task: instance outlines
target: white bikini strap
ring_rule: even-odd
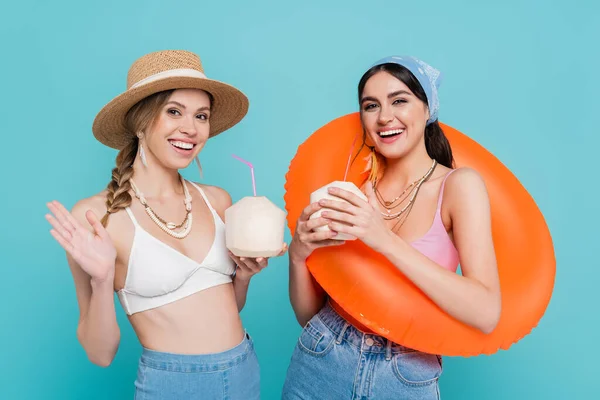
[[[216,211],[211,204],[203,190],[197,185],[194,183],[189,181],[185,181],[188,182],[198,190],[203,198],[205,202],[209,208],[213,213],[216,213]]]
[[[125,210],[129,216],[133,223],[135,227],[138,227],[139,225],[130,208],[131,207],[126,207]]]

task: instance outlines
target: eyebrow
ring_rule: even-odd
[[[182,104],[176,101],[170,101],[166,104],[174,104],[184,109],[184,110],[186,109],[185,105]],[[202,107],[200,107],[197,111],[211,110],[210,109],[210,108],[206,106]]]
[[[411,94],[408,91],[404,90],[399,90],[388,94],[387,98],[392,98],[402,94],[409,95]],[[361,104],[366,101],[372,101],[377,102],[377,100],[376,98],[367,96],[368,97],[363,97],[361,100]]]

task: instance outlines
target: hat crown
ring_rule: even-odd
[[[170,70],[185,69],[192,69],[204,73],[200,58],[195,54],[191,52],[182,50],[167,50],[147,54],[136,60],[132,65],[129,70],[127,78],[127,90],[137,83],[155,74]]]

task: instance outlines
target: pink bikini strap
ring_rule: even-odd
[[[456,171],[456,169],[453,169],[447,173],[443,180],[439,194],[437,208],[438,212],[441,208],[445,184],[447,179],[452,173]]]

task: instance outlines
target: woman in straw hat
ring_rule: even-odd
[[[51,234],[67,252],[67,259],[74,278],[80,313],[77,335],[89,358],[95,364],[108,366],[114,358],[120,339],[113,298],[114,290],[143,347],[136,383],[136,395],[148,399],[195,398],[202,392],[202,398],[259,399],[259,367],[251,339],[244,329],[238,313],[245,303],[250,278],[268,265],[266,259],[238,259],[225,248],[224,210],[231,205],[231,197],[222,188],[194,184],[183,179],[177,170],[187,167],[198,155],[206,141],[238,123],[247,113],[248,99],[234,87],[205,77],[199,56],[185,51],[163,51],[145,55],[133,63],[128,74],[126,92],[115,98],[100,111],[93,124],[93,135],[105,145],[119,150],[111,181],[103,192],[78,202],[69,213],[58,201],[47,204],[52,213],[46,216],[53,228]]]

